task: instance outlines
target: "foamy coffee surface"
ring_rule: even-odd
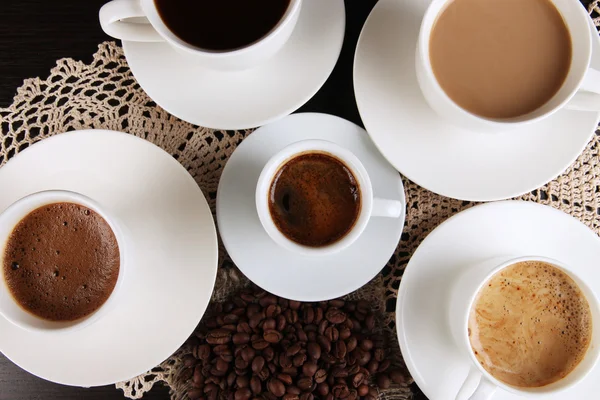
[[[492,277],[481,290],[470,313],[469,324],[469,337],[472,349],[481,365],[494,377],[510,385],[521,387],[540,387],[558,381],[570,373],[582,360],[590,344],[592,329],[591,313],[588,302],[574,281],[561,270],[547,263],[535,261],[528,261],[514,264],[502,270]]]
[[[120,271],[120,251],[115,235],[106,221],[96,212],[78,204],[70,203],[54,203],[39,208],[30,213],[17,224],[6,243],[2,265],[4,278],[13,297],[25,310],[44,319],[55,321],[72,321],[87,316],[103,305],[114,289]]]

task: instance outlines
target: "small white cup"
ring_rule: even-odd
[[[401,216],[403,205],[401,201],[381,199],[374,197],[371,181],[366,170],[358,158],[348,150],[334,143],[323,140],[305,140],[291,144],[274,155],[265,165],[258,180],[256,192],[256,205],[259,218],[268,235],[278,244],[284,248],[301,254],[311,256],[332,254],[341,251],[358,239],[365,229],[371,217],[386,217],[397,218]],[[353,174],[359,185],[361,197],[361,208],[353,228],[341,239],[327,246],[319,247],[303,246],[289,239],[279,231],[272,218],[269,209],[269,193],[272,181],[278,170],[287,162],[300,155],[314,152],[327,154],[341,161]]]
[[[600,109],[600,72],[590,68],[592,49],[592,38],[589,25],[589,17],[579,0],[550,0],[561,14],[570,33],[572,46],[572,59],[568,74],[562,86],[550,100],[539,108],[525,115],[514,118],[504,119],[489,119],[471,113],[456,104],[443,90],[434,75],[430,60],[429,45],[432,30],[437,19],[451,0],[433,0],[427,10],[423,18],[418,39],[416,55],[416,67],[417,79],[423,94],[430,107],[442,117],[457,126],[480,132],[500,132],[527,124],[536,122],[548,117],[560,109],[565,108],[588,111],[596,111]]]
[[[199,48],[188,43],[176,36],[163,22],[156,7],[154,0],[114,0],[101,7],[99,17],[102,28],[107,34],[120,40],[143,42],[166,42],[178,51],[191,57],[206,67],[221,70],[243,70],[257,65],[277,53],[287,41],[293,31],[299,17],[302,0],[291,0],[288,8],[279,22],[269,33],[257,41],[243,48],[224,51],[212,51]],[[140,22],[140,17],[147,19],[148,23]]]
[[[579,278],[572,271],[568,266],[556,260],[539,256],[527,256],[515,258],[511,256],[488,260],[471,268],[460,277],[453,288],[449,311],[449,321],[453,336],[465,358],[469,357],[472,365],[470,371],[455,399],[489,400],[498,387],[526,398],[541,397],[559,392],[575,385],[583,379],[595,366],[600,356],[600,306],[596,297],[589,287]],[[592,316],[592,337],[587,352],[581,362],[565,377],[555,382],[545,386],[528,388],[511,386],[496,379],[481,366],[472,350],[468,334],[469,315],[480,290],[496,273],[509,266],[524,261],[539,261],[552,265],[566,273],[577,285],[588,302]]]
[[[81,329],[97,321],[109,312],[115,306],[124,277],[126,246],[122,226],[96,202],[85,196],[71,191],[55,190],[36,192],[18,200],[7,208],[0,216],[0,265],[2,265],[8,238],[18,223],[30,213],[39,208],[49,204],[64,202],[79,204],[92,210],[101,216],[108,223],[114,234],[119,247],[120,257],[120,265],[118,278],[113,291],[104,304],[93,313],[83,318],[73,321],[49,321],[36,316],[26,311],[16,302],[9,289],[3,275],[0,284],[0,314],[9,321],[20,328],[31,331],[56,332],[62,333]]]

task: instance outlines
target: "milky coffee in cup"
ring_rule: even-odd
[[[524,261],[507,266],[491,277],[480,290],[470,312],[468,325],[469,339],[473,353],[485,370],[498,380],[512,386],[524,388],[542,387],[566,377],[583,359],[588,349],[592,335],[592,316],[588,302],[575,282],[561,269],[542,261]]]
[[[561,15],[550,0],[505,0],[493,2],[478,0],[452,0],[437,17],[432,30],[429,43],[430,62],[436,79],[443,90],[453,102],[465,110],[480,117],[492,119],[509,119],[525,115],[538,109],[546,103],[559,91],[569,72],[572,55],[572,46],[570,33]]]

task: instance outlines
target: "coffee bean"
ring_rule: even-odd
[[[365,351],[370,351],[373,347],[373,342],[369,339],[363,339],[360,344],[361,349]]]
[[[279,359],[279,365],[283,368],[288,368],[294,366],[292,359],[285,354],[286,353],[281,353]]]
[[[211,350],[210,345],[206,344],[202,344],[197,347],[196,352],[196,357],[201,360],[207,360],[210,356]]]
[[[387,389],[390,387],[391,383],[391,381],[388,375],[386,374],[379,374],[377,377],[377,385],[382,389]]]
[[[270,305],[276,305],[277,303],[277,299],[274,295],[270,294],[267,294],[259,300],[259,304],[264,308],[266,308]]]
[[[357,364],[353,364],[355,365],[350,365],[346,366],[349,368],[349,375],[354,375],[358,373],[361,369],[361,367]]]
[[[278,379],[286,385],[291,385],[293,382],[293,380],[291,376],[287,374],[282,373],[278,373],[280,374],[277,374],[277,379]]]
[[[309,390],[313,384],[313,379],[310,377],[303,377],[299,379],[298,378],[297,384],[298,388],[304,391],[307,390]]]
[[[191,354],[186,354],[182,359],[184,366],[188,368],[195,366],[195,365],[197,361],[195,357]]]
[[[283,396],[283,400],[299,400],[299,396],[297,394],[293,394],[287,393]]]
[[[314,310],[313,308],[309,306],[305,306],[305,307],[303,310],[303,318],[305,323],[307,324],[311,324],[313,323],[315,314],[314,315]]]
[[[298,374],[297,368],[292,366],[290,367],[288,367],[282,368],[282,373],[288,374],[289,375],[293,377],[296,377]]]
[[[369,388],[367,384],[361,384],[357,389],[357,394],[361,397],[362,397],[366,396],[369,392]]]
[[[324,382],[327,378],[327,371],[324,369],[319,369],[315,372],[314,377],[315,382],[320,383]]]
[[[347,398],[349,395],[349,391],[348,387],[344,384],[339,383],[333,386],[331,390],[331,391],[335,398],[343,399]]]
[[[306,333],[303,329],[299,329],[301,330],[297,330],[296,334],[299,341],[304,342],[310,341]],[[314,336],[314,333],[313,334]]]
[[[339,332],[336,327],[330,326],[326,328],[324,335],[329,341],[334,342],[338,340],[339,336]]]
[[[340,366],[336,367],[331,371],[331,375],[336,378],[344,378],[348,376],[349,374],[348,370],[342,367],[338,367]]]
[[[328,364],[333,364],[337,362],[338,361],[334,356],[329,353],[322,353],[321,358],[322,361]]]
[[[269,330],[273,330],[276,328],[277,324],[277,323],[274,318],[266,318],[263,322],[261,328],[265,331]]]
[[[392,381],[397,384],[404,384],[406,383],[406,379],[404,375],[401,371],[397,370],[393,370],[391,371],[390,371],[389,375]]]
[[[235,359],[235,368],[238,369],[243,370],[247,368],[249,364],[247,361],[245,361],[241,356]]]
[[[318,331],[320,335],[325,335],[325,332],[329,325],[328,321],[325,319],[324,319],[319,323],[318,327]]]
[[[274,363],[270,362],[272,363],[268,363],[267,366],[269,370],[271,375],[273,375],[275,374],[277,370],[277,367]]]
[[[238,376],[235,372],[236,371],[233,371],[227,375],[226,381],[228,386],[232,387],[236,381]]]
[[[267,386],[267,388],[270,393],[277,397],[282,397],[285,393],[285,388],[284,384],[278,379],[276,378],[272,378],[268,381]]]
[[[270,343],[278,343],[280,342],[282,338],[282,334],[276,330],[270,329],[271,330],[266,330],[263,334],[263,336],[264,340]]]
[[[258,339],[252,342],[252,347],[256,350],[262,350],[268,347],[270,343],[263,339]]]
[[[379,366],[379,362],[375,359],[371,359],[371,361],[366,365],[367,369],[371,374],[375,374],[378,370]]]
[[[250,388],[255,395],[257,395],[261,393],[262,389],[262,385],[260,379],[256,376],[252,376],[252,377],[250,380]]]
[[[286,355],[289,357],[291,357],[295,355],[300,351],[302,347],[300,343],[296,343],[292,345],[286,350]]]
[[[307,358],[305,354],[301,353],[297,354],[296,354],[293,359],[293,366],[298,367],[300,367],[305,363]]]
[[[325,316],[328,321],[333,324],[340,324],[344,322],[345,321],[347,317],[345,313],[341,310],[337,308],[333,307],[330,307],[327,311]]]
[[[281,314],[278,314],[276,318],[277,325],[276,329],[281,332],[282,331],[284,330],[287,324],[287,322],[285,316]]]
[[[291,385],[287,387],[286,391],[290,394],[299,395],[301,394],[301,390],[296,386]]]
[[[369,352],[364,351],[360,348],[356,348],[353,352],[357,360],[357,363],[361,366],[363,366],[367,364],[371,359],[371,353]]]
[[[329,393],[329,386],[327,383],[323,382],[321,383],[319,383],[317,387],[317,393],[321,396],[323,397],[328,395]]]
[[[316,339],[318,344],[320,345],[322,351],[326,353],[329,353],[331,350],[331,342],[324,336],[322,335],[318,335]]]
[[[266,361],[269,362],[273,360],[274,358],[274,351],[272,347],[268,347],[263,350],[262,349],[262,354]]]
[[[298,315],[297,311],[292,309],[289,309],[284,312],[284,315],[288,324],[293,324],[297,322],[298,320]]]
[[[354,388],[358,388],[360,386],[365,382],[365,378],[364,374],[360,373],[358,373],[354,375],[352,379],[352,385]]]
[[[306,362],[302,367],[302,372],[305,376],[309,377],[313,377],[315,374],[318,368],[316,363],[312,362]]]
[[[266,309],[265,313],[267,317],[275,317],[281,313],[281,306],[280,306],[277,304],[270,304]]]
[[[300,307],[302,303],[298,301],[290,300],[289,301],[289,308],[293,310],[298,310]]]
[[[252,397],[252,393],[251,390],[245,387],[243,388],[239,388],[235,393],[235,400],[248,400]]]
[[[249,325],[252,329],[256,329],[261,322],[265,319],[265,314],[263,310],[252,315],[249,319]]]
[[[262,370],[256,375],[262,380],[260,381],[265,381],[269,378],[270,374],[268,367],[263,367]]]
[[[340,309],[344,307],[346,302],[342,299],[334,299],[329,301],[329,305]]]
[[[310,392],[304,392],[306,393],[302,393],[299,398],[301,400],[314,400],[314,397],[312,393]]]
[[[230,342],[231,340],[231,331],[230,331],[223,329],[215,329],[217,330],[210,331],[207,335],[206,339],[207,343],[212,344],[225,344]]]
[[[309,341],[313,342],[316,341],[317,333],[318,332],[309,332],[305,335],[307,335],[307,340],[305,341]]]
[[[339,339],[342,340],[346,340],[350,338],[352,334],[352,333],[350,329],[346,327],[342,327],[339,331]]]
[[[315,310],[314,323],[319,324],[324,318],[324,312],[322,308],[320,307],[316,307]]]
[[[391,363],[390,364],[390,360],[383,360],[380,364],[379,363],[378,372],[386,372],[389,367]]]
[[[258,356],[254,358],[251,368],[254,373],[257,374],[262,370],[265,364],[265,360],[262,356]]]
[[[334,394],[329,393],[326,397],[325,395],[325,400],[333,400],[336,398],[332,395]]]
[[[358,393],[356,389],[350,389],[350,392],[348,398],[347,396],[347,400],[357,400],[359,396],[358,397]]]
[[[256,351],[251,347],[247,346],[242,350],[240,354],[243,359],[247,362],[249,363],[254,359]]]
[[[333,354],[336,358],[341,359],[342,359],[346,356],[347,350],[345,342],[342,341],[338,341],[334,343],[333,350]]]
[[[309,342],[307,345],[307,353],[310,358],[314,360],[318,360],[321,356],[321,348],[318,343],[313,342]]]

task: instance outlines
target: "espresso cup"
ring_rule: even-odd
[[[416,51],[416,75],[421,90],[429,106],[439,115],[456,126],[479,132],[501,132],[545,119],[563,108],[586,111],[600,111],[600,72],[590,67],[592,51],[592,39],[589,22],[589,15],[578,0],[550,0],[561,15],[570,33],[572,50],[571,64],[567,76],[560,88],[549,101],[530,113],[515,118],[499,119],[485,118],[474,114],[457,105],[444,91],[435,76],[431,64],[429,47],[433,28],[438,18],[452,0],[433,0],[426,11],[421,24]]]
[[[374,197],[371,181],[365,168],[358,158],[350,151],[334,143],[323,140],[304,140],[289,145],[271,157],[264,167],[258,179],[255,198],[258,216],[263,227],[272,240],[285,249],[304,255],[312,256],[333,254],[342,251],[356,241],[364,231],[371,217],[384,217],[397,218],[401,216],[403,211],[403,205],[401,201],[383,199]],[[329,245],[321,247],[312,247],[301,245],[289,239],[278,229],[273,220],[269,208],[269,191],[274,178],[281,167],[289,161],[298,156],[311,153],[319,153],[328,155],[340,161],[353,175],[360,189],[360,209],[354,225],[348,233],[340,239]]]
[[[526,398],[541,397],[559,392],[575,385],[583,379],[596,365],[600,355],[600,331],[598,327],[600,323],[600,305],[595,295],[585,283],[573,273],[572,269],[557,260],[539,256],[527,256],[515,258],[507,256],[488,260],[468,269],[458,280],[453,288],[449,311],[449,322],[452,333],[460,351],[466,359],[470,359],[471,363],[470,370],[455,399],[487,400],[492,398],[495,391],[499,388]],[[572,371],[562,378],[545,386],[535,387],[519,387],[510,385],[499,380],[487,371],[478,361],[471,346],[469,338],[469,317],[478,295],[484,286],[495,275],[509,266],[525,261],[538,261],[553,266],[564,273],[573,280],[588,303],[590,309],[592,330],[590,343],[583,358]]]
[[[52,332],[68,332],[81,329],[97,321],[107,314],[114,307],[123,283],[127,248],[122,226],[107,210],[91,199],[81,194],[69,191],[59,190],[49,190],[35,193],[22,198],[11,205],[0,214],[0,265],[2,265],[5,254],[5,248],[9,237],[18,223],[30,213],[39,208],[49,204],[65,202],[79,204],[94,211],[107,222],[114,234],[119,247],[120,259],[119,274],[114,288],[107,300],[95,311],[89,315],[75,321],[52,321],[43,319],[28,312],[19,305],[12,295],[3,276],[0,285],[0,314],[9,321],[20,328],[31,331]]]
[[[211,51],[196,47],[182,40],[167,27],[160,16],[154,0],[114,0],[101,7],[99,17],[102,28],[108,35],[121,40],[139,42],[165,42],[179,52],[188,56],[203,66],[214,69],[223,70],[243,70],[257,65],[277,53],[289,38],[297,22],[300,12],[302,0],[291,0],[287,9],[280,21],[267,34],[257,41],[243,48],[224,51]]]

